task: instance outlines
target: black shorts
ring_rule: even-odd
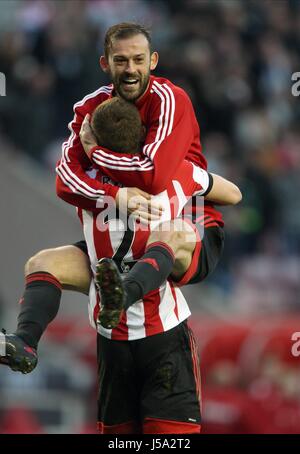
[[[83,252],[87,255],[88,255],[88,251],[86,241],[84,240],[80,240],[82,241],[79,241],[73,244],[73,246],[75,246],[79,248]]]
[[[201,248],[197,265],[195,271],[192,276],[187,283],[190,284],[198,283],[202,281],[209,275],[213,272],[217,265],[221,257],[223,251],[225,238],[224,229],[218,226],[204,228],[204,234],[201,240]],[[195,224],[196,228],[198,228],[198,224]]]
[[[196,345],[192,332],[185,321],[176,327],[164,333],[133,341],[110,340],[98,334],[97,343],[99,393],[98,394],[98,425],[100,433],[120,434],[125,433],[199,433],[201,416],[200,407],[201,396],[200,391],[201,386],[198,354]]]
[[[185,276],[181,281],[180,285],[184,285],[198,283],[205,279],[210,274],[214,271],[221,257],[224,245],[224,232],[223,228],[216,226],[205,228],[203,238],[201,238],[201,234],[203,231],[203,226],[200,224],[195,224],[195,228],[199,230],[199,242],[196,248],[191,266]],[[81,249],[84,253],[88,255],[87,246],[86,242],[84,240],[74,243],[75,246]]]

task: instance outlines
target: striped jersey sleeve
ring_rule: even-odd
[[[90,177],[87,172],[92,165],[83,148],[80,139],[79,134],[84,116],[89,113],[100,103],[109,97],[113,86],[104,86],[90,94],[74,105],[74,115],[73,119],[68,126],[71,133],[67,141],[62,144],[62,156],[56,167],[57,178],[56,183],[57,195],[67,202],[85,209],[95,209],[98,203],[103,201],[104,196],[109,195],[115,198],[118,188],[109,184],[104,184],[97,180]]]

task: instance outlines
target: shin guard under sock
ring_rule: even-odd
[[[61,285],[55,277],[49,273],[41,271],[30,274],[26,278],[26,284],[24,294],[20,301],[20,312],[18,316],[18,325],[15,334],[22,338],[29,346],[36,348],[39,341],[48,324],[55,318],[59,308],[61,296]]]
[[[159,288],[172,272],[175,259],[173,251],[166,243],[160,242],[156,242],[150,244],[146,249],[146,251],[142,258],[138,261],[124,279],[124,284],[127,295],[127,299],[125,307],[127,309],[138,300],[151,291]]]

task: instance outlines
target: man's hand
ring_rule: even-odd
[[[96,139],[96,138],[92,131],[90,124],[90,114],[87,114],[84,119],[82,123],[79,135],[80,137],[81,142],[85,151],[89,158],[91,158],[91,153],[90,153],[92,149],[93,148],[98,145]]]
[[[163,207],[157,202],[153,202],[151,195],[137,188],[133,187],[134,188],[119,188],[116,198],[116,204],[120,211],[127,214],[128,216],[133,215],[133,217],[139,219],[143,223],[147,224],[153,221],[159,221],[163,212]]]

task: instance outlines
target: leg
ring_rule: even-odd
[[[159,288],[171,273],[173,268],[175,273],[180,276],[189,267],[197,239],[196,235],[192,227],[187,223],[177,218],[176,220],[163,223],[156,230],[151,232],[146,247],[146,252],[127,275],[123,282],[116,265],[111,259],[101,259],[98,264],[97,271],[97,282],[101,295],[101,306],[98,318],[101,325],[108,329],[113,328],[118,325],[123,310],[128,308],[137,301],[152,290]]]
[[[202,239],[200,235],[196,235],[201,239],[197,241],[189,266],[184,273],[172,277],[176,283],[177,286],[182,286],[188,284],[193,284],[202,282],[206,278],[214,271],[222,255],[224,244],[224,232],[222,228],[217,225],[215,225],[205,228],[202,234]],[[195,228],[199,229],[200,226],[196,224]]]
[[[167,244],[173,252],[174,256],[174,264],[171,273],[172,278],[177,281],[181,279],[190,266],[197,242],[197,236],[194,227],[181,219],[176,219],[173,221],[162,223],[162,229],[152,231],[147,242],[147,248],[148,248],[155,243],[160,243]]]
[[[118,324],[123,310],[127,310],[134,303],[151,291],[160,287],[170,275],[178,286],[199,282],[214,270],[222,253],[224,238],[223,229],[209,219],[209,227],[206,228],[204,223],[194,224],[188,220],[176,219],[176,220],[161,224],[158,229],[152,231],[148,239],[145,253],[126,276],[123,282],[114,264],[104,263],[99,262],[99,282],[101,290],[102,309],[99,316],[100,323],[107,328],[113,328]],[[109,272],[115,275],[115,279],[105,279]]]
[[[218,224],[209,220],[209,225],[207,228],[203,222],[194,224],[188,220],[187,221],[177,219],[167,224],[166,228],[151,232],[147,244],[147,250],[149,251],[157,245],[166,246],[170,248],[174,255],[174,262],[172,268],[167,275],[163,275],[160,270],[161,283],[170,276],[177,286],[182,286],[188,284],[199,283],[214,271],[219,261],[223,251],[224,243],[224,231]],[[136,269],[144,260],[145,254],[127,275],[125,282],[133,276],[140,281],[142,280],[142,274],[135,273]],[[143,275],[147,277],[148,285],[151,285],[151,278],[149,272],[153,274],[154,270],[149,267],[147,271],[144,266]],[[129,307],[132,303],[132,298],[129,298]],[[148,289],[147,292],[159,286]],[[160,253],[160,249],[154,254]]]
[[[98,380],[98,429],[101,434],[135,434],[141,432],[140,421],[139,402],[140,384],[137,375],[137,370],[131,348],[131,342],[108,339],[98,334],[97,340]]]
[[[201,392],[199,360],[196,345],[192,334],[185,321],[176,327],[166,332],[136,341],[137,345],[137,362],[145,378],[141,393],[141,418],[143,422],[143,433],[156,434],[183,434],[200,433],[201,425]]]
[[[55,277],[63,289],[76,291],[88,295],[91,277],[90,265],[88,255],[75,245],[69,245],[56,248],[44,250],[41,251],[28,260],[25,266],[25,278],[34,273],[39,273],[43,272],[48,273]]]
[[[124,286],[127,294],[127,298],[125,306],[126,309],[149,292],[160,287],[167,278],[172,274],[174,280],[179,280],[186,272],[190,266],[195,248],[197,244],[197,236],[193,226],[181,219],[174,219],[176,220],[166,222],[159,225],[159,227],[151,232],[147,242],[145,253],[126,276],[124,282]]]
[[[76,246],[65,246],[54,249],[50,249],[41,251],[27,261],[25,268],[25,274],[26,286],[20,307],[20,312],[18,318],[18,325],[16,333],[19,336],[32,347],[36,348],[42,334],[45,330],[47,326],[55,317],[59,309],[62,289],[71,289],[87,294],[89,288],[90,276],[88,256]]]
[[[32,347],[36,348],[42,334],[45,330],[47,326],[55,317],[59,309],[62,289],[72,289],[87,294],[89,289],[90,279],[89,261],[87,255],[78,247],[71,245],[41,251],[29,259],[25,266],[25,274],[26,286],[20,307],[20,312],[18,318],[18,325],[16,333],[19,336]]]
[[[88,294],[91,277],[88,256],[80,246],[65,246],[41,251],[27,261],[25,268],[25,275],[26,285],[24,294],[20,301],[20,312],[18,318],[18,325],[15,334],[4,336],[1,341],[5,343],[5,349],[10,352],[8,358],[2,357],[1,362],[8,365],[15,370],[19,370],[24,373],[30,372],[37,364],[36,350],[39,340],[49,324],[55,317],[59,309],[62,289],[69,289]],[[22,357],[29,355],[28,361]]]

